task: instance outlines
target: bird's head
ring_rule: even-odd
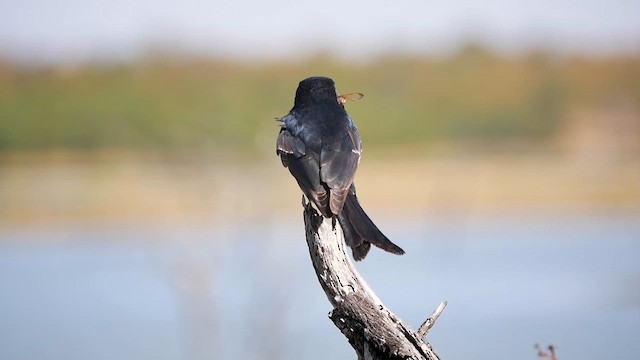
[[[294,106],[301,106],[314,103],[318,103],[329,102],[338,104],[338,97],[334,82],[331,78],[325,77],[310,77],[300,82],[296,92]]]

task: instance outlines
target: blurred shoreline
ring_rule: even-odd
[[[310,75],[326,75],[335,79],[340,93],[364,92],[364,99],[346,106],[361,132],[364,154],[356,180],[360,199],[374,216],[478,212],[629,210],[640,210],[640,57],[636,55],[593,58],[533,50],[514,56],[505,56],[473,42],[444,58],[387,55],[362,63],[345,62],[323,55],[298,61],[279,61],[249,64],[213,58],[159,54],[124,63],[89,63],[66,67],[32,67],[0,59],[0,227],[64,226],[68,224],[127,222],[247,221],[266,217],[299,216],[300,190],[273,152],[278,126],[274,119],[290,110],[297,82]]]
[[[251,161],[215,153],[201,153],[199,158],[182,154],[168,157],[151,152],[115,151],[81,152],[60,151],[43,153],[38,152],[3,154],[0,158],[0,227],[7,228],[24,226],[35,227],[97,222],[183,222],[198,221],[211,222],[246,221],[263,217],[298,216],[301,193],[294,181],[275,155]],[[356,180],[360,198],[368,209],[379,216],[406,214],[417,216],[430,213],[507,212],[516,211],[539,212],[564,212],[610,210],[640,211],[640,161],[636,155],[600,161],[559,152],[529,152],[497,153],[437,151],[426,153],[414,147],[396,147],[388,150],[378,149],[365,152]]]

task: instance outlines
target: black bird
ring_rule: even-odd
[[[403,250],[392,242],[378,229],[359,204],[353,180],[360,160],[362,147],[359,132],[344,108],[344,97],[339,97],[332,79],[325,77],[310,77],[300,82],[295,95],[294,105],[288,114],[278,120],[282,123],[277,142],[277,153],[281,158],[283,164],[295,178],[304,194],[313,202],[323,216],[327,218],[337,217],[343,231],[347,245],[351,247],[354,259],[359,261],[365,258],[372,244],[386,251],[400,255],[404,254]]]

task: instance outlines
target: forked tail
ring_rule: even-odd
[[[364,211],[358,201],[355,192],[355,188],[352,184],[342,210],[337,216],[343,230],[346,243],[352,250],[353,256],[356,261],[363,260],[368,253],[372,244],[386,251],[394,254],[401,255],[405,253],[403,249],[391,242],[376,226]]]

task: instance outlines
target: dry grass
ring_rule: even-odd
[[[300,209],[300,192],[293,179],[274,156],[259,163],[223,161],[190,163],[154,159],[136,154],[118,153],[101,156],[99,160],[89,161],[51,159],[47,162],[5,161],[0,168],[0,201],[3,205],[0,214],[0,223],[8,226],[12,224],[53,224],[71,221],[151,220],[168,221],[241,219],[284,215],[289,216]],[[365,207],[379,213],[423,213],[437,211],[485,211],[519,209],[530,210],[573,210],[603,208],[625,208],[640,209],[640,164],[636,159],[605,163],[577,161],[571,157],[556,155],[453,155],[414,157],[398,160],[394,153],[380,154],[373,152],[366,154],[356,179],[359,195]]]

